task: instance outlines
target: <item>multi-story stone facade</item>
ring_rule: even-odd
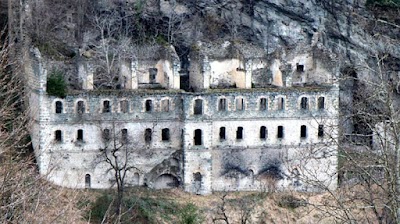
[[[91,82],[93,74],[84,70],[86,66],[80,66],[83,90],[71,92],[63,99],[46,94],[47,69],[37,49],[27,64],[27,74],[30,92],[29,98],[33,123],[31,130],[32,140],[40,172],[55,184],[73,188],[108,188],[114,184],[114,177],[109,165],[102,156],[107,147],[116,147],[115,142],[127,149],[124,159],[132,169],[127,170],[126,185],[141,185],[156,188],[183,187],[185,191],[202,194],[226,190],[261,190],[273,187],[280,188],[292,187],[301,190],[318,190],[324,187],[336,188],[337,148],[335,141],[337,133],[339,91],[332,74],[322,83],[296,85],[294,75],[311,74],[320,71],[314,60],[314,70],[306,71],[307,63],[293,64],[291,73],[280,71],[276,60],[268,67],[267,61],[262,59],[246,60],[233,59],[215,60],[203,56],[192,62],[190,81],[194,91],[179,90],[178,57],[170,57],[172,61],[162,60],[164,64],[162,78],[158,75],[160,60],[148,61],[142,66],[140,60],[131,62],[131,66],[125,64],[122,76],[129,77],[128,88],[121,90],[94,90]],[[265,75],[267,84],[255,87],[254,77],[269,69],[271,75]],[[226,84],[229,77],[233,77],[233,88],[220,88],[219,83]],[[224,73],[223,79],[217,79],[220,73]]]

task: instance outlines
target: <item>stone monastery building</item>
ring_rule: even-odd
[[[234,48],[228,41],[219,46],[220,52],[212,52],[207,44],[199,43],[189,56],[189,65],[184,69],[173,48],[156,48],[157,54],[150,53],[139,56],[134,60],[121,61],[118,75],[123,82],[120,90],[96,90],[94,66],[95,62],[88,60],[80,62],[77,70],[82,90],[72,91],[64,98],[47,95],[46,82],[52,66],[41,57],[38,49],[32,49],[26,65],[30,91],[29,98],[33,123],[31,130],[32,141],[40,171],[48,180],[58,185],[73,188],[108,188],[115,184],[112,152],[116,153],[118,166],[127,168],[125,183],[130,186],[142,185],[157,189],[179,187],[196,194],[208,194],[214,191],[237,191],[279,189],[288,188],[311,191],[336,188],[337,182],[337,146],[336,141],[338,118],[339,89],[335,78],[337,74],[330,58],[316,47],[299,55],[288,55],[284,58],[269,59],[249,46]]]

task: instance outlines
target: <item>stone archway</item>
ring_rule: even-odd
[[[168,189],[175,188],[179,186],[179,182],[177,178],[174,176],[170,174],[162,174],[155,180],[154,185],[153,185],[155,189]]]

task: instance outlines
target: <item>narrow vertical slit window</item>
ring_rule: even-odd
[[[91,175],[90,174],[86,174],[85,177],[85,188],[91,188]]]
[[[105,141],[109,141],[111,137],[110,130],[108,129],[104,129],[103,132],[102,136]]]
[[[220,141],[224,141],[226,138],[226,128],[224,127],[220,127],[219,133],[219,137]]]

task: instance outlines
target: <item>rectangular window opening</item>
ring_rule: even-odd
[[[265,126],[262,126],[260,129],[260,139],[264,139],[264,141],[267,137],[267,131]]]
[[[78,114],[82,114],[85,113],[85,105],[83,101],[78,101],[77,106],[77,112]]]
[[[243,127],[238,127],[236,133],[236,139],[240,140],[243,139]]]
[[[242,98],[237,98],[236,101],[236,110],[241,111],[245,110],[244,109],[244,99]]]
[[[109,141],[111,137],[110,134],[110,130],[108,129],[104,129],[103,131],[103,135],[102,136],[105,141]]]
[[[277,138],[280,139],[284,138],[284,131],[283,126],[278,126]]]
[[[168,128],[164,128],[163,130],[162,128],[162,141],[170,141],[170,130]]]
[[[223,98],[219,100],[218,110],[221,111],[226,111],[226,100],[227,99]]]
[[[62,113],[63,107],[63,103],[60,101],[56,101],[55,107],[56,105],[56,113]]]
[[[319,97],[318,100],[318,109],[321,110],[325,109],[325,97]]]
[[[199,115],[203,113],[203,101],[201,99],[197,99],[195,100],[194,109],[194,113],[195,115]]]
[[[319,125],[318,128],[318,137],[320,138],[324,137],[324,126],[323,125]]]
[[[122,113],[128,113],[129,109],[129,102],[127,100],[124,100],[120,101],[120,109]]]
[[[83,141],[83,130],[81,129],[80,128],[77,132],[77,141]]]
[[[301,100],[301,109],[306,110],[308,110],[308,98],[306,97],[302,97]]]
[[[202,145],[202,130],[200,129],[196,129],[194,133],[194,145]]]
[[[226,128],[225,127],[221,127],[219,133],[219,135],[220,141],[224,141],[226,138]]]
[[[153,109],[152,100],[146,100],[145,105],[145,111],[147,112],[151,112]]]
[[[106,100],[107,101],[103,101],[103,113],[110,113],[111,112],[111,108],[110,101]]]
[[[301,130],[300,137],[302,138],[306,138],[307,136],[307,127],[304,125],[301,126]]]
[[[128,130],[126,129],[122,129],[121,132],[121,139],[122,143],[127,143],[128,141]]]
[[[169,112],[170,108],[169,110],[170,104],[168,99],[165,99],[161,101],[161,107],[163,112]]]
[[[60,142],[62,141],[62,134],[61,130],[56,130],[55,133],[55,141]]]
[[[284,99],[285,98],[282,97],[278,98],[278,110],[284,110],[285,108],[285,104]]]
[[[149,81],[151,84],[156,83],[157,72],[158,72],[157,68],[150,68],[149,71]]]
[[[265,98],[261,98],[260,101],[260,111],[266,111],[267,109],[267,99]]]
[[[145,141],[146,143],[150,143],[152,140],[152,130],[149,128],[145,130],[145,134],[144,135]]]

